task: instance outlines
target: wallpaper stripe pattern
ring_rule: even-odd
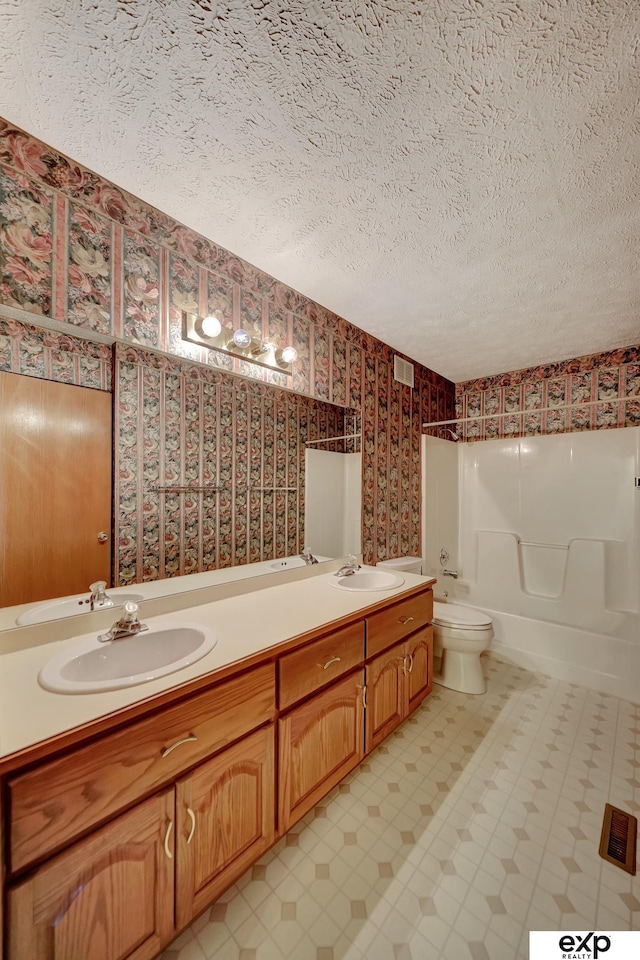
[[[454,427],[461,438],[468,441],[507,437],[549,434],[640,425],[640,345],[456,384],[456,417],[473,419]]]
[[[416,390],[399,385],[389,376],[394,349],[250,264],[0,119],[0,304],[31,313],[36,326],[38,315],[64,322],[70,331],[91,330],[121,339],[145,351],[160,350],[184,360],[195,360],[220,372],[233,373],[314,398],[356,408],[363,413],[363,555],[369,563],[405,552],[420,553],[420,429],[424,419],[445,419],[454,415],[454,385],[426,367],[416,364]],[[205,305],[238,326],[242,323],[293,343],[299,353],[292,378],[185,343],[181,340],[181,310],[199,311]],[[169,377],[163,388],[165,404],[178,381]],[[231,523],[232,552],[243,549]],[[220,517],[228,527],[229,507],[223,502]],[[235,440],[242,443],[245,425],[237,425]],[[174,520],[167,519],[167,537],[174,536]],[[225,389],[231,393],[238,389],[233,378]],[[177,561],[191,567],[192,557]]]

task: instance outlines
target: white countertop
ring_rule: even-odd
[[[179,594],[277,573],[281,575],[283,571],[282,564],[286,565],[300,561],[300,566],[290,566],[288,570],[306,569],[300,557],[294,557],[275,559],[168,578],[149,581],[106,589],[107,596],[117,602],[121,595],[136,594],[143,600],[150,600],[168,598]],[[0,631],[14,629],[21,615],[51,602],[47,599],[8,607],[0,608]],[[318,563],[330,562],[332,558],[317,555]],[[87,606],[78,609],[78,616],[90,613]],[[82,598],[88,598],[90,592],[88,588]],[[81,595],[73,595],[72,598],[54,598],[57,599],[72,599]]]
[[[165,677],[124,689],[97,693],[65,695],[47,691],[39,685],[37,677],[42,666],[60,651],[77,643],[78,637],[19,646],[14,632],[12,643],[0,655],[0,759],[24,749],[200,677],[241,661],[290,639],[418,587],[433,583],[434,579],[403,572],[404,584],[396,589],[365,592],[351,592],[334,589],[329,580],[331,574],[320,570],[308,579],[252,590],[240,595],[217,600],[183,610],[143,619],[151,626],[189,622],[208,626],[217,631],[218,641],[214,649],[200,661]]]

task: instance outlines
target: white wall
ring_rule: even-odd
[[[447,452],[435,468],[436,481],[426,480],[425,539],[452,523],[450,505],[441,499],[429,502],[429,490],[458,484],[459,551],[457,555],[460,581],[440,581],[437,590],[448,589],[450,597],[486,610],[495,622],[495,648],[526,666],[640,702],[640,490],[634,486],[634,477],[640,476],[640,427],[456,445],[435,441],[456,450],[457,464],[454,472]],[[426,468],[438,456],[439,448],[427,437]],[[444,502],[448,518],[432,518]],[[433,555],[436,544],[425,544],[426,555]]]
[[[422,451],[423,515],[423,572],[427,575],[440,577],[440,593],[446,584],[442,577],[442,567],[439,561],[441,550],[445,549],[450,556],[445,568],[456,570],[459,560],[458,503],[459,499],[458,480],[458,457],[459,445],[435,437],[423,436]]]
[[[305,452],[305,547],[315,555],[338,557],[361,553],[361,453],[346,454],[308,448]]]

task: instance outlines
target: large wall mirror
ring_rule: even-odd
[[[244,379],[204,365],[118,343],[114,345],[113,393],[7,373],[0,374],[0,509],[3,533],[0,549],[0,628],[90,611],[90,584],[105,580],[117,599],[166,595],[216,581],[204,574],[218,570],[225,579],[273,572],[300,563],[305,548],[322,559],[360,551],[361,473],[358,411],[326,403],[256,380]]]

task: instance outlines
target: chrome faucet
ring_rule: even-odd
[[[96,607],[105,608],[115,606],[114,602],[105,594],[106,582],[104,581],[98,581],[91,584],[89,589],[91,590],[89,601],[92,612]]]
[[[450,577],[454,579],[457,579],[459,574],[457,570],[450,570],[444,569],[443,571],[443,575],[446,576]]]
[[[354,575],[361,567],[354,555],[350,555],[345,563],[339,570],[335,572],[334,576],[339,577]]]
[[[303,559],[306,565],[310,565],[317,564],[318,560],[314,557],[310,550],[309,551],[306,547],[300,555],[301,559]]]
[[[104,642],[121,639],[128,637],[134,636],[141,632],[148,630],[148,625],[140,622],[138,617],[139,605],[133,601],[129,601],[124,604],[123,613],[119,620],[115,622],[107,632],[98,636],[99,642]]]

